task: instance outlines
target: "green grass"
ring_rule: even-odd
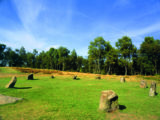
[[[119,80],[106,80],[108,79],[97,80],[92,78],[84,77],[79,80],[73,80],[72,77],[57,76],[53,79],[50,78],[50,76],[41,77],[37,75],[34,77],[38,80],[27,80],[26,77],[19,77],[15,87],[20,88],[18,89],[7,89],[3,87],[9,82],[11,78],[7,77],[8,78],[0,78],[0,94],[8,95],[22,98],[26,98],[23,101],[12,104],[4,105],[0,105],[0,117],[3,120],[18,120],[22,119],[27,120],[101,120],[110,119],[115,116],[121,116],[115,119],[125,118],[123,119],[142,119],[146,120],[153,119],[160,119],[160,95],[153,97],[148,97],[149,88],[145,89],[141,89],[138,82],[132,82],[120,83]],[[115,91],[119,97],[119,104],[123,105],[127,108],[114,113],[107,114],[103,113],[100,113],[96,110],[98,109],[101,92],[103,90],[110,90],[110,89]],[[158,85],[157,91],[159,94],[160,89]],[[21,88],[27,88],[25,89],[20,89]]]

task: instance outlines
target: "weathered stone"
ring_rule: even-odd
[[[18,101],[23,100],[23,98],[19,98],[7,96],[0,94],[0,106],[2,104],[6,104],[13,103]]]
[[[155,96],[156,94],[156,83],[154,82],[152,82],[150,87],[149,96]]]
[[[31,75],[28,75],[28,80],[33,80],[34,78],[33,79],[33,74],[29,74]]]
[[[118,100],[118,96],[114,91],[110,90],[105,90],[107,91],[102,91],[101,94],[100,102],[99,106],[99,110],[105,112],[110,112],[114,111],[119,108]]]
[[[124,83],[125,81],[125,77],[121,77],[120,80],[121,83]]]
[[[52,74],[51,78],[53,79],[54,77]]]
[[[101,76],[97,76],[96,79],[101,79]]]
[[[140,82],[140,88],[147,88],[147,82],[143,80]]]
[[[6,86],[6,88],[13,88],[17,81],[17,79],[14,75],[11,80]]]
[[[77,77],[76,74],[75,76],[74,74],[73,79],[75,79],[76,81]]]

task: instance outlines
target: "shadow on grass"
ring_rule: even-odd
[[[123,105],[119,105],[119,109],[122,110],[126,109],[126,106]]]
[[[77,79],[73,79],[76,80],[80,80],[80,78],[75,78]]]
[[[13,87],[16,89],[31,89],[33,87]]]
[[[27,79],[32,81],[33,80],[40,80],[38,79]]]

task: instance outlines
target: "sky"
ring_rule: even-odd
[[[27,51],[31,51],[36,48],[39,52],[43,50],[46,51],[52,47],[57,48],[63,46],[68,48],[71,52],[74,48],[79,55],[84,56],[88,56],[88,47],[91,41],[93,41],[96,37],[101,36],[107,41],[110,41],[111,45],[115,47],[115,41],[116,43],[120,37],[128,35],[131,38],[134,45],[139,48],[141,43],[144,41],[144,37],[148,36],[152,36],[156,39],[160,39],[160,0],[0,0],[0,43],[5,44],[13,49],[17,48],[19,49],[22,45]]]

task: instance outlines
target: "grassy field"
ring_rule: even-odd
[[[102,76],[102,80],[96,80],[95,75],[89,74],[78,74],[79,80],[72,80],[72,74],[66,75],[67,74],[61,75],[55,74],[55,78],[51,79],[49,74],[46,75],[42,74],[35,74],[35,80],[27,80],[27,74],[23,74],[14,70],[10,68],[0,68],[0,94],[23,98],[25,100],[13,104],[3,105],[0,106],[0,120],[62,120],[99,120],[114,119],[121,120],[125,119],[136,120],[134,119],[148,120],[152,119],[156,120],[160,120],[160,94],[155,97],[148,97],[149,88],[143,89],[139,87],[139,81],[141,78],[133,76],[126,77],[127,81],[126,83],[119,83],[119,76]],[[98,110],[99,103],[101,92],[101,91],[105,90],[114,90],[118,94],[119,98],[119,104],[124,106],[124,109],[116,111],[117,112],[106,114],[108,113],[99,113]],[[17,75],[18,80],[14,88],[10,89],[6,89],[5,86],[11,79],[11,75]],[[159,84],[157,86],[157,92],[160,93],[160,89]],[[150,86],[150,79],[147,81]],[[6,73],[4,78],[2,73]]]

